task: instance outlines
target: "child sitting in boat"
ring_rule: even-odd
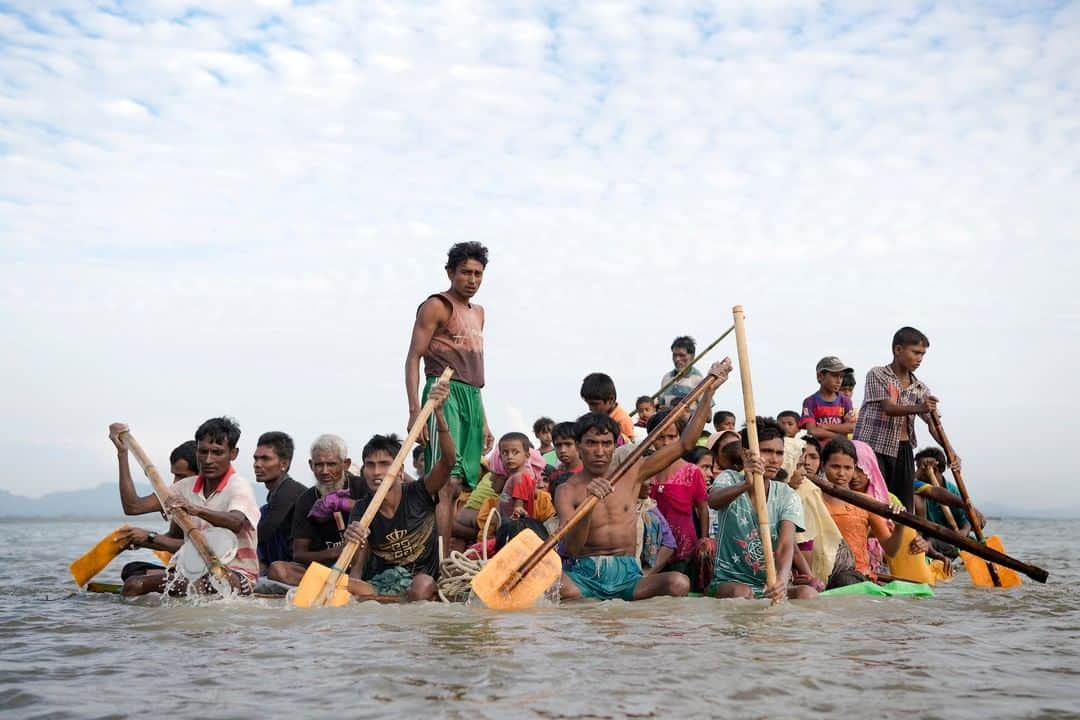
[[[878,540],[887,555],[896,555],[901,551],[904,534],[902,526],[891,527],[886,520],[832,496],[825,495],[824,501],[845,542],[853,554],[855,571],[869,578],[876,576],[876,569],[871,563],[870,540]],[[856,477],[860,456],[854,444],[845,438],[840,437],[831,439],[821,452],[826,480],[838,486],[853,489],[862,483]],[[910,544],[908,551],[913,554],[924,553],[928,546],[922,538],[916,537]],[[864,469],[861,474],[872,478]]]
[[[580,394],[590,412],[599,412],[609,415],[618,425],[620,433],[619,444],[634,443],[634,424],[628,413],[618,404],[616,388],[613,380],[609,375],[602,373],[591,373],[583,379]]]
[[[521,432],[513,432],[503,435],[498,444],[498,451],[504,470],[504,481],[499,500],[499,511],[504,519],[519,519],[527,517],[534,517],[536,495],[538,483],[538,476],[530,466],[530,452],[533,448],[527,437]]]

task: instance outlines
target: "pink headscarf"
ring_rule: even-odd
[[[530,470],[532,475],[537,479],[541,478],[543,471],[547,464],[543,457],[536,448],[530,448],[529,453],[529,457],[525,469]],[[497,447],[488,455],[488,462],[492,475],[507,475],[506,468],[501,458],[501,455]]]
[[[889,504],[889,495],[883,475],[879,467],[875,453],[869,445],[862,441],[853,441],[858,457],[857,465],[869,479],[868,494],[878,501],[885,504]]]
[[[857,465],[870,480],[866,492],[876,500],[887,505],[889,504],[889,493],[882,473],[878,464],[876,454],[868,444],[862,441],[853,441],[857,451]],[[871,556],[871,563],[876,571],[878,567],[884,565],[884,549],[876,538],[871,537],[868,541],[868,549]],[[893,527],[891,521],[889,521],[889,528]]]

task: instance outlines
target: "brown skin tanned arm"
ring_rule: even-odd
[[[411,338],[405,364],[405,377],[409,414],[408,429],[410,430],[420,410],[419,394],[420,372],[420,362],[423,354],[427,352],[433,335],[439,324],[449,322],[449,312],[444,303],[433,298],[429,298],[418,311]],[[421,435],[422,441],[426,437]]]
[[[709,507],[713,509],[720,510],[724,509],[742,494],[751,490],[752,484],[749,474],[744,474],[745,479],[743,483],[728,487],[714,487],[709,490],[708,503]]]
[[[128,430],[127,425],[122,423],[112,423],[109,428],[109,438],[117,449],[119,470],[119,491],[123,510],[126,515],[136,515],[147,514],[161,511],[161,505],[154,493],[144,497],[137,494],[130,471],[127,448],[120,440],[120,435]]]
[[[341,551],[341,547],[327,548],[320,551],[310,551],[311,541],[309,538],[295,538],[293,544],[293,555],[294,561],[300,564],[308,564],[315,562],[330,565],[336,561]]]
[[[717,386],[725,382],[731,369],[730,357],[721,362],[714,363],[709,372],[719,377],[719,382],[705,391],[699,400],[694,414],[681,435],[679,443],[672,443],[658,450],[650,456],[645,458],[639,470],[639,478],[651,477],[666,468],[695,447],[705,425],[711,418],[711,402]]]

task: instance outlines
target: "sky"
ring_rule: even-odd
[[[1080,509],[1070,467],[1056,456],[1072,443],[1080,312],[1071,286],[1080,264],[1080,3],[822,3],[809,1],[701,2],[243,2],[0,2],[0,458],[0,488],[30,496],[113,481],[116,457],[105,435],[110,421],[125,421],[159,463],[207,417],[229,413],[243,428],[238,467],[250,476],[250,455],[259,432],[285,429],[303,449],[323,431],[345,436],[355,456],[371,433],[405,430],[404,358],[416,306],[430,293],[446,288],[445,253],[452,243],[473,239],[489,246],[491,259],[477,301],[486,306],[487,408],[494,433],[528,429],[539,414],[571,420],[583,411],[579,381],[592,370],[612,374],[624,405],[659,388],[675,335],[692,334],[702,347],[730,326],[732,305],[745,306],[758,414],[794,409],[815,389],[814,364],[834,354],[858,370],[860,401],[866,369],[890,362],[893,331],[912,324],[932,340],[919,376],[933,389],[975,501],[1022,509]],[[744,417],[735,378],[715,401]],[[309,483],[301,449],[294,475]],[[736,354],[730,337],[713,354]]]

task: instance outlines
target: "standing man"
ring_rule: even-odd
[[[687,336],[679,336],[672,341],[671,349],[674,369],[666,373],[661,379],[661,387],[665,386],[673,380],[690,364],[696,353],[696,344],[694,338]],[[661,407],[672,407],[692,390],[703,378],[701,373],[696,367],[690,367],[682,377],[668,388],[658,397],[657,401]],[[696,404],[689,409],[696,409]]]
[[[478,484],[481,456],[492,447],[494,440],[488,427],[480,391],[484,384],[483,332],[484,326],[484,309],[471,301],[479,289],[488,260],[488,249],[478,242],[463,242],[450,247],[445,268],[450,284],[449,290],[431,295],[419,306],[405,363],[405,379],[409,410],[408,429],[412,427],[434,383],[446,367],[454,369],[449,398],[445,401],[444,413],[457,453],[449,482],[441,487],[436,512],[437,527],[445,548],[450,548],[455,500],[463,489],[472,490]],[[425,472],[430,473],[437,460],[438,450],[428,442],[428,428],[419,436],[427,446],[425,454]],[[424,362],[425,382],[421,398],[418,391],[421,357]]]

